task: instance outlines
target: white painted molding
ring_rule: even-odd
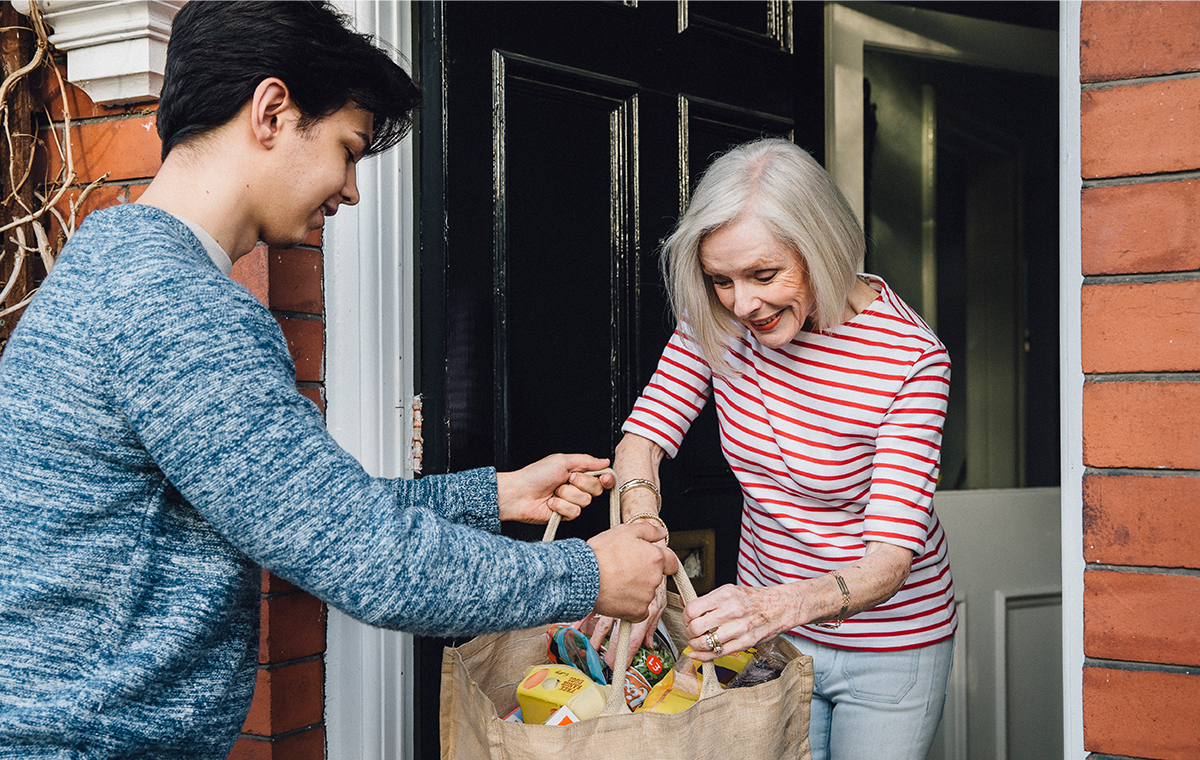
[[[37,0],[38,7],[51,30],[50,42],[67,56],[67,80],[81,88],[96,104],[109,105],[156,100],[161,92],[171,22],[186,0],[110,0],[104,3],[93,0]],[[30,0],[9,0],[15,9],[24,14],[30,11]]]
[[[412,411],[415,359],[415,220],[413,142],[408,137],[395,149],[359,162],[357,178],[361,199],[356,207],[343,207],[327,221],[324,233],[326,348],[325,377],[328,427],[333,437],[375,477],[412,477]],[[391,760],[413,757],[413,647],[411,635],[370,627],[330,608],[327,627],[325,724],[328,760]],[[413,6],[409,0],[336,0],[339,7],[350,15],[359,31],[370,34],[412,60]]]
[[[1081,122],[1080,49],[1081,1],[1069,0],[1059,5],[1059,150],[1060,348],[1061,517],[1063,612],[1062,618],[1064,759],[1078,760],[1088,755],[1084,748],[1082,687],[1083,673],[1084,574],[1082,509],[1083,458],[1082,449],[1082,422],[1084,377],[1082,369],[1081,322],[1082,271],[1080,126]]]

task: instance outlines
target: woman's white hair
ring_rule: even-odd
[[[827,330],[841,323],[845,304],[866,245],[857,217],[829,175],[805,150],[782,138],[762,138],[733,148],[715,160],[701,177],[685,212],[663,246],[662,268],[675,318],[686,322],[694,339],[714,373],[735,375],[724,354],[739,330],[736,318],[718,301],[711,279],[703,273],[699,248],[710,233],[743,219],[756,217],[789,249],[800,258],[808,274],[815,304],[811,325],[814,330]]]

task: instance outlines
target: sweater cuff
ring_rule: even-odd
[[[560,619],[564,621],[577,621],[591,614],[598,600],[599,588],[599,567],[594,553],[590,546],[582,539],[566,539],[550,544],[562,550],[564,557],[564,566],[572,569],[568,587],[568,592]]]
[[[444,489],[443,498],[445,504],[452,506],[454,522],[496,534],[500,532],[496,470],[492,467],[485,467],[456,473],[443,479],[442,484]]]

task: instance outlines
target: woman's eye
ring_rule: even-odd
[[[761,271],[755,274],[755,279],[760,282],[767,283],[774,279],[777,273],[777,270],[769,270],[767,271]]]
[[[712,280],[714,286],[718,288],[724,288],[729,287],[731,281],[727,280],[714,278]]]

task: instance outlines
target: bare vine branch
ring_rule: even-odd
[[[4,283],[0,283],[0,350],[7,331],[4,317],[19,313],[33,298],[37,288],[27,289],[19,284],[29,280],[29,257],[34,254],[46,273],[50,272],[61,248],[76,230],[79,216],[90,194],[107,178],[107,174],[78,188],[71,140],[71,117],[66,84],[51,55],[47,27],[35,1],[30,0],[27,17],[30,26],[0,26],[0,35],[34,34],[36,41],[29,59],[6,75],[0,85],[0,117],[9,158],[7,171],[0,175],[0,205],[11,210],[8,219],[0,219],[0,240],[7,244],[0,246],[0,263],[6,271]],[[49,142],[44,143],[37,138],[35,125],[31,134],[13,126],[17,116],[14,94],[22,82],[28,83],[36,72],[44,68],[53,73],[63,106],[61,137],[47,109]],[[58,173],[40,188],[32,186],[35,151],[42,146],[58,155]],[[55,219],[62,231],[53,242],[47,233],[46,219]],[[65,196],[68,209],[65,215],[58,209]],[[72,198],[67,195],[73,189],[78,189],[78,197]],[[32,122],[32,113],[19,114]],[[4,263],[11,250],[10,264]]]

